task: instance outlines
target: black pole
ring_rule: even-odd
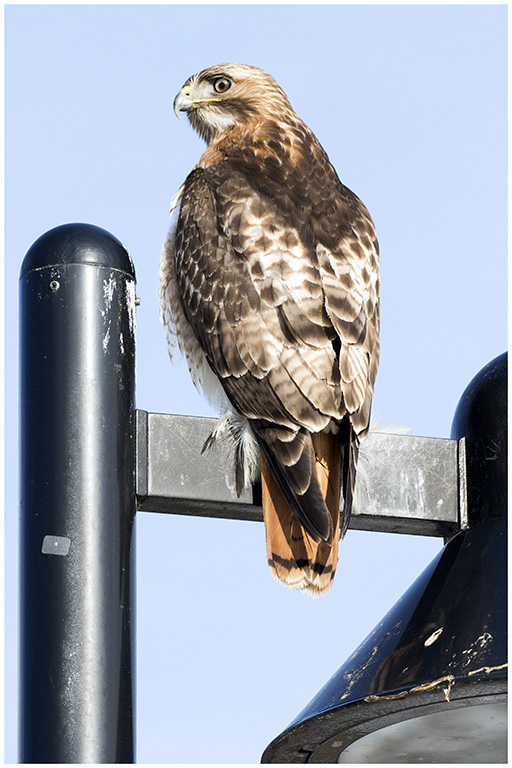
[[[135,492],[135,421],[134,414],[135,336],[134,332],[135,278],[132,262],[122,245],[105,230],[82,223],[54,228],[37,240],[25,257],[20,276],[21,322],[21,709],[20,761],[34,763],[134,762],[132,668],[134,626],[133,579]]]

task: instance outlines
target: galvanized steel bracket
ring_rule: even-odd
[[[448,538],[468,526],[465,506],[465,457],[464,440],[430,438],[374,432],[361,444],[353,512],[350,525],[351,529],[436,536]],[[259,485],[237,497],[234,485],[234,472],[225,446],[218,445],[203,454],[201,449],[216,423],[215,419],[151,413],[137,410],[137,509],[145,511],[259,521],[263,521]]]

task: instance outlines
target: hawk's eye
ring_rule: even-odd
[[[213,85],[214,89],[217,93],[223,93],[227,91],[231,86],[231,81],[225,77],[220,77],[214,81]]]

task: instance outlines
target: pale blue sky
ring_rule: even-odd
[[[17,279],[25,252],[42,233],[59,224],[82,220],[106,228],[124,243],[135,263],[141,305],[137,311],[137,407],[152,411],[201,415],[213,415],[191,385],[185,365],[171,366],[158,316],[157,267],[171,198],[204,148],[185,119],[175,120],[172,99],[188,76],[210,64],[232,61],[254,64],[270,71],[288,94],[294,108],[316,133],[343,181],[362,198],[374,218],[381,245],[382,354],[373,413],[382,425],[407,425],[415,435],[447,437],[458,398],[475,373],[506,348],[506,138],[507,7],[503,5],[132,5],[6,6],[6,441],[6,761],[16,761],[17,501],[16,481]],[[137,680],[138,758],[139,762],[255,763],[270,740],[281,732],[358,645],[441,547],[440,540],[349,531],[340,549],[340,565],[333,589],[320,601],[282,588],[268,573],[262,524],[139,513],[137,525]]]

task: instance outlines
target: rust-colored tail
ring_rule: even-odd
[[[330,433],[312,433],[313,444],[316,456],[316,471],[328,511],[332,519],[334,535],[332,546],[322,540],[316,542],[303,528],[291,511],[269,469],[263,455],[261,455],[262,503],[266,532],[267,556],[270,567],[275,576],[290,587],[302,589],[316,596],[321,595],[331,586],[337,566],[339,537],[341,444],[338,436]]]

